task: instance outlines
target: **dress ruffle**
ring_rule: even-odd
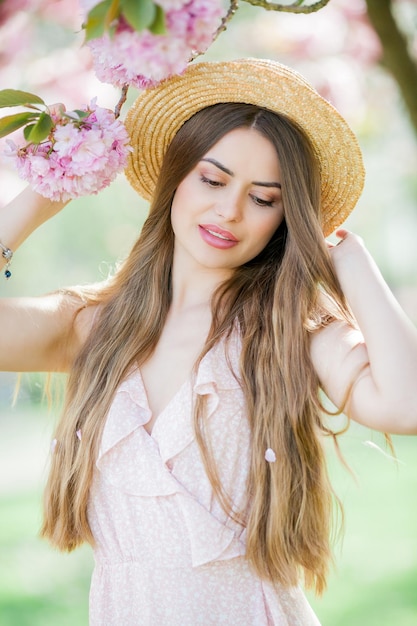
[[[213,561],[234,558],[245,554],[245,546],[237,533],[219,519],[199,501],[199,494],[190,492],[175,475],[171,460],[180,457],[189,446],[197,446],[195,439],[190,410],[193,394],[207,395],[208,419],[212,416],[219,404],[219,390],[240,388],[238,380],[229,367],[224,368],[224,346],[221,342],[202,359],[194,384],[186,382],[169,404],[176,403],[174,420],[171,411],[165,409],[158,417],[151,435],[142,427],[152,418],[139,368],[133,369],[119,387],[108,414],[96,465],[104,481],[130,496],[145,497],[157,497],[176,496],[190,541],[192,566],[197,567]]]
[[[220,342],[202,358],[194,380],[187,381],[157,418],[150,436],[144,427],[152,417],[140,370],[134,367],[117,390],[104,427],[89,504],[89,518],[96,541],[95,551],[96,567],[91,589],[91,624],[103,625],[168,624],[190,626],[198,623],[213,624],[239,623],[245,626],[320,626],[300,589],[281,589],[258,579],[243,557],[245,553],[245,530],[225,513],[215,498],[202,461],[192,422],[192,405],[197,395],[205,396],[207,412],[206,422],[221,482],[238,510],[242,510],[246,501],[246,481],[250,458],[250,431],[238,375],[238,361],[241,350],[239,333],[235,332],[229,340]]]
[[[188,446],[196,443],[194,429],[191,416],[192,410],[192,397],[198,395],[207,397],[207,411],[206,420],[210,420],[219,405],[219,392],[226,390],[241,389],[237,376],[229,367],[225,367],[225,351],[227,347],[231,348],[231,353],[234,354],[236,347],[227,345],[223,340],[204,356],[200,364],[193,385],[190,380],[185,383],[188,393],[183,395],[184,402],[175,412],[175,420],[168,410],[172,402],[178,399],[176,395],[156,420],[152,435],[158,441],[160,455],[164,463],[176,457]],[[229,340],[236,343],[237,339],[233,337]],[[233,362],[232,366],[237,370],[237,364]]]

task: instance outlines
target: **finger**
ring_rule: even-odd
[[[345,238],[350,234],[350,230],[349,232],[348,230],[343,228],[338,228],[335,233],[337,237],[344,239]]]
[[[329,249],[331,249],[337,245],[339,245],[350,233],[351,232],[345,229],[341,228],[337,230],[336,230],[334,234],[340,239],[337,243],[334,243],[326,239],[326,244]]]
[[[340,239],[336,245],[340,245],[348,236],[350,233],[351,232],[345,229],[338,229],[335,233],[337,237],[341,238]]]

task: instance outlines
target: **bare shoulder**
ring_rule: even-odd
[[[77,311],[74,321],[74,338],[76,344],[79,350],[87,339],[93,326],[95,319],[100,308],[100,305],[93,304],[95,305],[84,306]]]
[[[0,302],[0,325],[3,329],[0,345],[0,370],[7,371],[66,371],[76,348],[74,340],[74,323],[79,311],[85,307],[85,303],[76,294],[60,291],[41,296],[28,297],[2,298]]]

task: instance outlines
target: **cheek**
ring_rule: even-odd
[[[189,199],[193,197],[193,190],[189,180],[186,177],[179,185],[174,195],[171,207],[171,221],[177,220],[184,216],[188,213],[190,213]]]
[[[283,218],[283,213],[281,209],[279,213],[280,214],[272,216],[270,219],[265,219],[261,226],[259,230],[259,237],[265,241],[265,245],[269,241],[276,231],[282,222]]]
[[[179,236],[178,235],[181,229],[181,213],[180,208],[178,203],[173,202],[171,208],[171,224],[172,230],[175,236]]]
[[[184,204],[183,199],[182,185],[180,184],[175,193],[173,199],[171,206],[171,224],[175,233],[175,229],[176,223],[177,225],[180,220],[183,212],[183,208]]]

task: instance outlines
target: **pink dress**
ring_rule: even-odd
[[[221,342],[205,356],[201,363],[194,383],[186,382],[158,417],[150,436],[143,426],[152,417],[139,369],[133,370],[119,388],[107,417],[89,502],[89,519],[95,539],[95,565],[90,592],[90,626],[219,626],[223,624],[229,626],[320,626],[300,588],[275,589],[252,572],[245,558],[245,530],[227,516],[215,498],[202,463],[192,424],[192,399],[194,394],[208,394],[208,422],[215,457],[222,483],[239,509],[244,503],[249,454],[250,434],[241,387],[233,371],[238,372],[239,340],[236,335],[227,343],[229,360],[225,358],[226,343]]]

